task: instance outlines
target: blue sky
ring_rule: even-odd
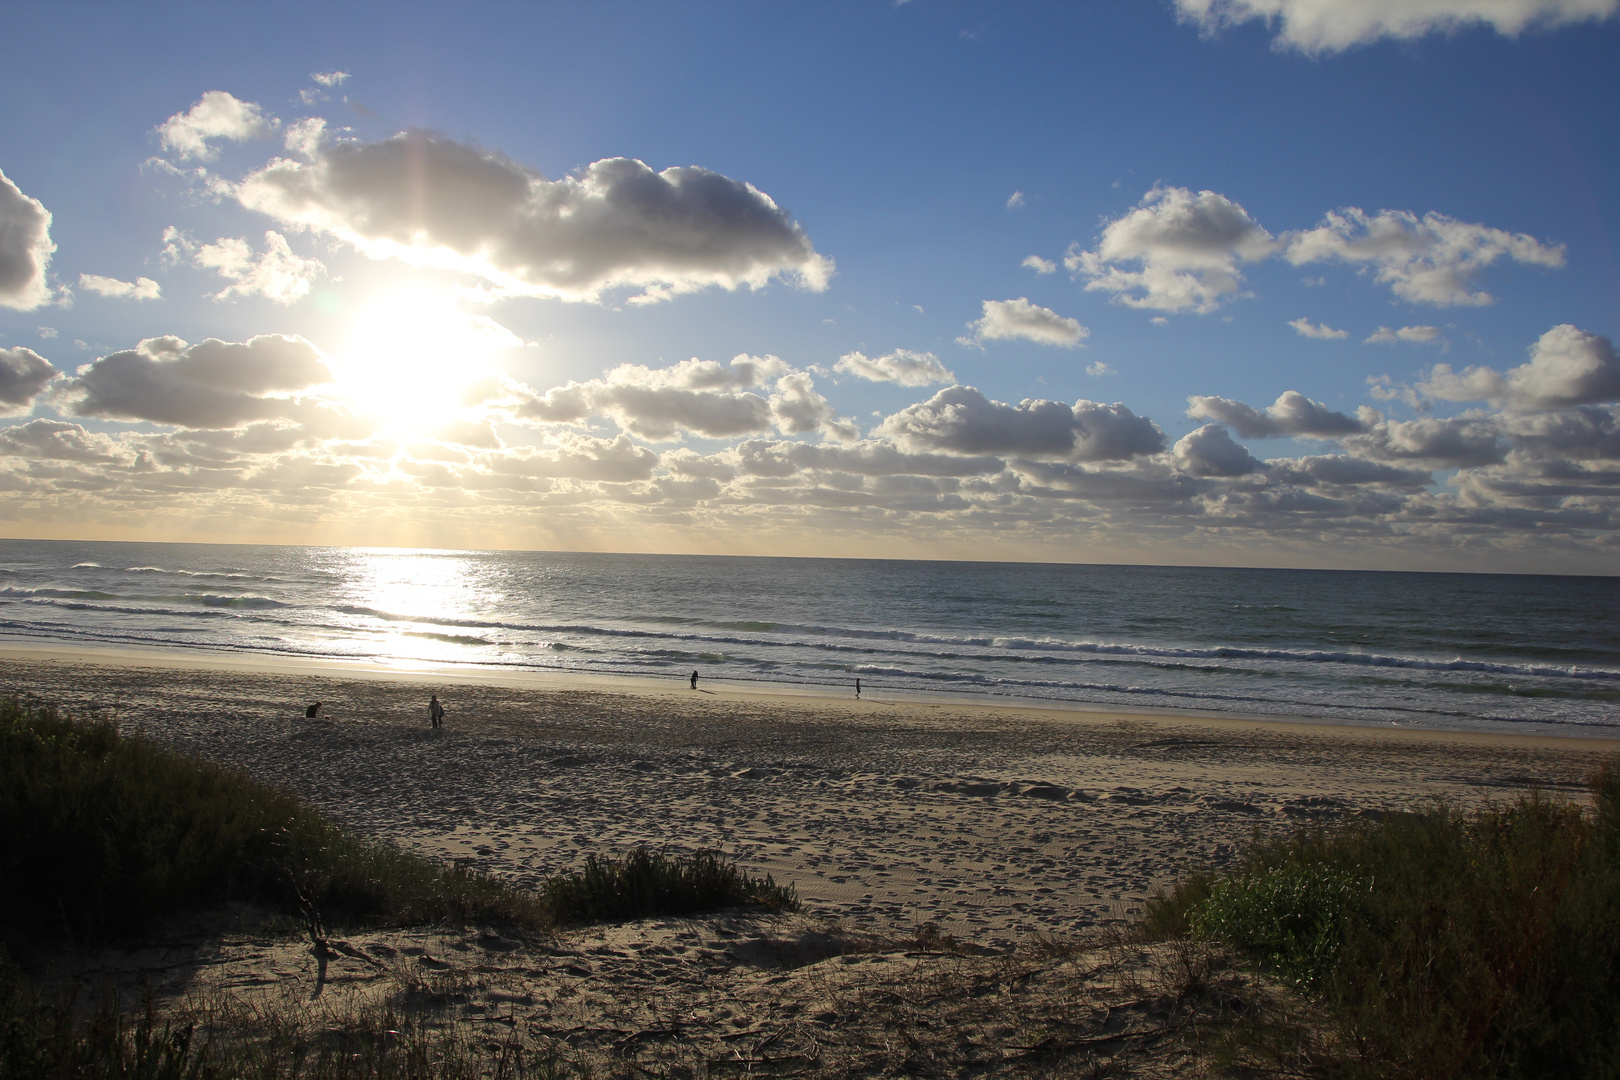
[[[11,10],[10,37],[35,42],[0,73],[0,499],[13,536],[1613,572],[1620,570],[1620,360],[1617,356],[1620,27],[1615,0],[1181,0],[1077,4],[907,3],[282,6],[246,14],[213,7],[62,5]]]

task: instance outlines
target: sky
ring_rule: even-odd
[[[1097,3],[846,0],[818,3],[648,3],[573,4],[13,5],[0,79],[0,534],[14,537],[1620,574],[1620,0],[1101,0]]]

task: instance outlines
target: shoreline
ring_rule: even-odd
[[[761,704],[836,706],[841,703],[858,710],[877,706],[973,712],[996,716],[1018,715],[1050,722],[1128,720],[1168,726],[1195,725],[1303,732],[1317,731],[1343,735],[1565,747],[1574,751],[1620,751],[1620,736],[1461,730],[1333,719],[1200,710],[1174,710],[1033,698],[975,696],[866,687],[861,698],[855,698],[851,687],[837,691],[820,684],[750,682],[700,677],[701,692]],[[46,639],[0,638],[0,665],[10,661],[85,664],[108,668],[143,668],[369,680],[412,684],[445,683],[542,691],[585,690],[636,695],[689,695],[685,677],[589,673],[555,669],[516,669],[421,663],[392,665],[385,662],[200,649],[167,649],[63,643]]]

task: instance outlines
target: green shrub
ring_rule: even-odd
[[[1223,879],[1213,884],[1208,896],[1187,913],[1193,937],[1235,945],[1297,985],[1308,988],[1319,986],[1333,975],[1345,929],[1359,915],[1367,889],[1363,881],[1350,873],[1327,866],[1289,862],[1252,873]]]
[[[1620,777],[1611,765],[1593,777],[1593,811],[1535,794],[1472,813],[1441,805],[1427,813],[1397,815],[1330,834],[1309,833],[1257,845],[1234,874],[1196,879],[1151,903],[1146,922],[1158,934],[1184,933],[1237,947],[1259,964],[1310,991],[1326,1004],[1355,1060],[1345,1066],[1352,1075],[1440,1077],[1620,1076]]]
[[[676,858],[638,847],[620,862],[588,855],[583,870],[547,880],[544,893],[556,918],[563,923],[622,921],[661,915],[676,915],[740,905],[758,905],[773,910],[796,910],[798,903],[793,885],[777,885],[769,874],[762,879],[750,876],[721,854],[707,851]]]

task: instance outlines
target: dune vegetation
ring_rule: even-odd
[[[1319,1007],[1336,1045],[1334,1074],[1356,1077],[1620,1077],[1620,772],[1611,763],[1591,778],[1591,806],[1535,793],[1472,812],[1442,804],[1332,831],[1304,832],[1257,842],[1234,873],[1193,877],[1150,904],[1143,925],[1151,936],[1182,937],[1236,948],[1260,969],[1293,985]]]

